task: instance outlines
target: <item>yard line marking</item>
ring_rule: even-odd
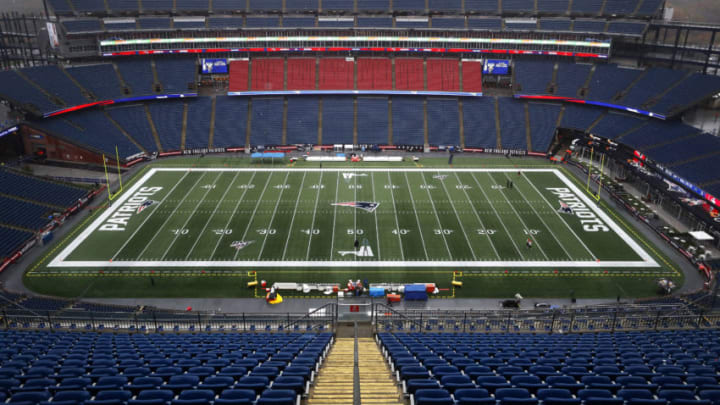
[[[563,243],[561,243],[555,234],[550,228],[540,214],[538,214],[533,204],[529,203],[524,194],[520,188],[516,189],[512,188],[518,192],[525,202],[531,209],[540,220],[544,226],[565,253],[569,260],[573,259],[572,255],[568,252]],[[505,172],[505,177],[509,180],[509,176]],[[539,248],[541,246],[538,244]]]
[[[472,200],[469,196],[466,189],[463,188],[463,191],[471,207],[473,212],[478,220],[480,224],[483,229],[487,229],[477,211],[477,210],[472,202]],[[486,236],[497,258],[500,259],[500,256],[495,246],[489,233],[486,232]],[[454,174],[459,184],[463,184],[456,171]]]
[[[277,200],[271,219],[267,227],[267,230],[272,229],[272,225],[277,212],[278,207],[283,195],[286,188],[282,188]],[[260,260],[262,254],[268,237],[270,232],[266,232],[263,241],[257,260]],[[287,171],[283,184],[287,184],[287,181],[289,177],[290,171]]]
[[[190,221],[195,214],[207,195],[209,194],[212,188],[208,187],[202,197],[197,203],[194,209],[192,210],[193,214],[187,216],[187,217],[180,229],[184,229]],[[177,233],[165,251],[161,259],[163,261],[180,235],[180,233]],[[218,180],[222,174],[221,172],[214,180],[212,184],[214,185]]]
[[[408,187],[408,191],[410,195],[414,213],[416,218],[416,220],[418,227],[418,231],[420,235],[426,260],[429,260],[429,257],[423,235],[422,228],[420,224],[419,218],[416,207],[408,177],[406,171],[404,175],[405,177],[406,183]]]
[[[380,240],[380,235],[378,226],[378,217],[377,210],[376,208],[373,212],[375,218],[376,230],[376,237],[377,255],[378,259],[381,259],[380,246],[381,245]],[[376,202],[375,188],[374,179],[374,173],[370,173],[371,180],[372,194],[373,201]]]
[[[514,206],[510,201],[504,191],[501,188],[499,191],[510,206],[513,211],[525,229],[530,229],[517,211]],[[535,243],[537,244],[538,248],[545,258],[549,260],[549,258],[546,253],[542,248],[537,238],[534,238]],[[498,184],[492,176],[492,175],[488,173],[488,176],[496,186]],[[532,235],[528,235],[528,239],[532,237]]]
[[[241,241],[245,241],[245,239],[248,233],[256,212],[258,208],[262,201],[262,197],[263,197],[269,183],[274,173],[271,172],[271,175],[267,179],[264,187],[255,205],[254,209],[252,213],[248,218],[249,218],[246,228],[242,236]],[[237,249],[232,260],[236,260],[239,253],[241,249]]]
[[[170,214],[165,219],[161,226],[157,230],[154,234],[149,242],[145,246],[140,253],[136,256],[138,259],[142,257],[145,252],[155,239],[160,234],[162,230],[168,222],[173,216],[177,210],[177,208],[181,206],[190,193],[188,192],[174,208]],[[207,173],[205,172],[199,177],[190,189],[195,188],[200,181],[204,178]]]
[[[475,176],[474,173],[470,173],[471,176],[476,183],[478,187],[487,201],[488,201],[490,206],[503,227],[511,242],[522,259],[525,260],[525,257],[515,241],[507,226],[502,219],[502,218],[497,211],[494,204],[491,203],[489,197]]]
[[[240,173],[237,172],[229,185],[219,200],[217,200],[217,203],[213,211],[195,240],[192,246],[189,250],[185,258],[187,260],[197,245],[203,234],[212,220],[216,214],[220,205],[221,205],[228,193],[232,188]]]
[[[310,251],[315,221],[319,199],[319,195],[322,189],[322,181],[324,172],[320,172],[320,178],[318,182],[319,187],[316,195],[315,203],[311,225],[309,238],[308,241],[308,245],[306,253],[306,260],[308,260]],[[336,192],[337,194],[337,187]],[[339,182],[339,176],[338,179]]]
[[[232,213],[229,217],[223,229],[227,229],[231,222],[233,218],[236,214],[239,207],[243,200],[245,195],[250,188],[246,187],[237,202],[234,208]],[[225,235],[221,235],[218,239],[212,252],[210,256],[210,260],[215,255],[219,246]],[[252,184],[252,182],[256,174],[254,171],[251,177],[245,184],[248,185]]]
[[[468,236],[465,230],[457,210],[454,204],[453,200],[448,191],[444,181],[440,180],[440,182],[445,192],[452,207],[459,224],[464,235],[466,242],[468,245],[472,254],[474,260],[477,261],[477,257],[471,244]],[[438,175],[440,175],[440,171],[437,171]],[[429,189],[428,192],[429,194]]]
[[[116,252],[112,257],[111,260],[115,260],[117,256],[127,245],[134,237],[144,225],[157,210],[158,212],[157,206],[156,209],[149,213],[141,223],[134,231],[129,238],[127,238],[120,248]],[[158,205],[159,206],[170,196],[175,189],[185,178],[190,172],[188,170],[175,184],[161,201]]]
[[[390,191],[392,199],[393,206],[393,210],[395,218],[397,233],[400,246],[400,251],[402,260],[405,260],[404,252],[400,230],[395,199],[394,196],[393,185],[392,180],[390,176],[390,171],[387,172],[388,178],[388,183],[390,187]],[[427,258],[427,251],[426,256]]]
[[[298,205],[303,191],[304,182],[306,177],[307,172],[303,172],[303,176],[301,181],[300,190],[297,197],[296,202],[288,231],[288,233],[284,247],[282,257],[284,261],[285,257],[289,241],[292,234],[292,230],[297,210]]]
[[[434,214],[438,225],[441,230],[440,233],[443,239],[445,245],[448,252],[449,258],[453,258],[446,238],[444,232],[442,232],[443,226],[439,220],[439,216],[435,207],[434,201],[430,193],[424,174],[420,172],[420,176],[422,177],[431,205],[432,205]],[[411,197],[412,199],[412,192]],[[407,178],[407,173],[406,176]]]
[[[597,258],[589,248],[584,242],[576,233],[565,220],[563,216],[558,213],[557,209],[555,209],[554,212],[562,221],[570,231],[575,237],[575,238],[579,240],[582,245],[590,254],[593,260],[597,260]],[[534,184],[530,179],[524,176],[526,180],[533,188],[543,199],[548,205],[551,209],[553,208],[549,201],[546,198]]]
[[[339,187],[339,183],[340,173],[338,170],[337,177],[336,187],[335,200],[333,206],[333,218],[332,237],[331,242],[330,259],[332,259],[334,251],[334,239],[336,223],[337,211],[338,193]],[[310,246],[308,246],[308,256],[309,254]],[[315,216],[313,216],[313,227],[314,225],[314,220]]]

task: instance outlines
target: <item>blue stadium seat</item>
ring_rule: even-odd
[[[454,401],[449,392],[443,389],[418,389],[414,395],[414,403],[417,405],[454,405]]]
[[[266,389],[261,395],[256,402],[256,405],[295,405],[296,403],[297,394],[293,390],[273,389]]]
[[[543,405],[580,405],[582,401],[578,398],[575,398],[569,390],[556,388],[544,388],[538,390],[536,394],[537,398],[542,401]]]

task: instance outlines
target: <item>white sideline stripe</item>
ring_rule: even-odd
[[[64,262],[52,267],[98,267],[107,268],[116,267],[120,268],[139,267],[238,267],[244,268],[251,267],[271,267],[275,268],[290,267],[307,267],[311,268],[326,267],[356,267],[369,268],[386,267],[390,268],[399,267],[437,267],[441,268],[462,267],[499,267],[510,266],[518,268],[536,267],[541,268],[570,268],[574,267],[595,268],[618,268],[649,267],[643,262],[606,262],[584,261],[453,261],[370,261],[347,260],[349,261],[144,261],[140,262],[134,261],[115,261],[111,262],[99,261],[88,261]]]
[[[152,168],[118,199],[114,202],[112,207],[101,214],[49,263],[47,267],[144,267],[148,266],[165,267],[338,267],[432,267],[438,268],[463,266],[470,267],[500,267],[504,266],[523,267],[561,267],[614,268],[661,267],[652,257],[616,223],[563,174],[556,169],[544,168],[521,169],[523,172],[554,173],[569,188],[623,240],[641,257],[643,261],[468,261],[292,261],[124,261],[66,261],[65,259],[150,178],[157,172],[187,172],[198,171],[221,172],[278,172],[289,171],[326,172],[465,172],[473,173],[490,172],[516,172],[516,168],[497,169],[493,168],[460,168],[449,170],[434,168],[383,168],[349,169],[338,168],[322,169],[316,168],[302,169],[268,168]]]
[[[580,190],[568,178],[558,171],[555,171],[556,176],[566,185],[594,212],[643,259],[645,264],[649,267],[660,267],[658,263],[643,249],[621,228],[602,210]]]

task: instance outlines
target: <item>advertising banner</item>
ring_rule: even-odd
[[[202,59],[202,74],[227,74],[228,72],[227,59]]]

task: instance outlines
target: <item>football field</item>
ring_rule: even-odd
[[[563,275],[572,277],[602,275],[650,277],[670,273],[646,243],[641,243],[619,219],[588,196],[565,171],[551,166],[530,168],[430,167],[377,168],[373,167],[291,167],[273,168],[259,167],[152,167],[144,172],[116,199],[56,248],[44,266],[36,266],[28,275],[36,277],[70,275],[76,277],[104,275],[138,277],[150,274],[195,277],[200,276],[235,277],[243,283],[254,280],[343,283],[349,278],[368,278],[389,282],[436,282],[447,287],[453,279],[473,284],[472,277],[506,275],[510,272],[522,276]],[[483,293],[467,290],[459,296],[479,296]],[[447,295],[455,296],[455,289],[443,288]],[[123,281],[116,277],[114,283],[117,289]]]

